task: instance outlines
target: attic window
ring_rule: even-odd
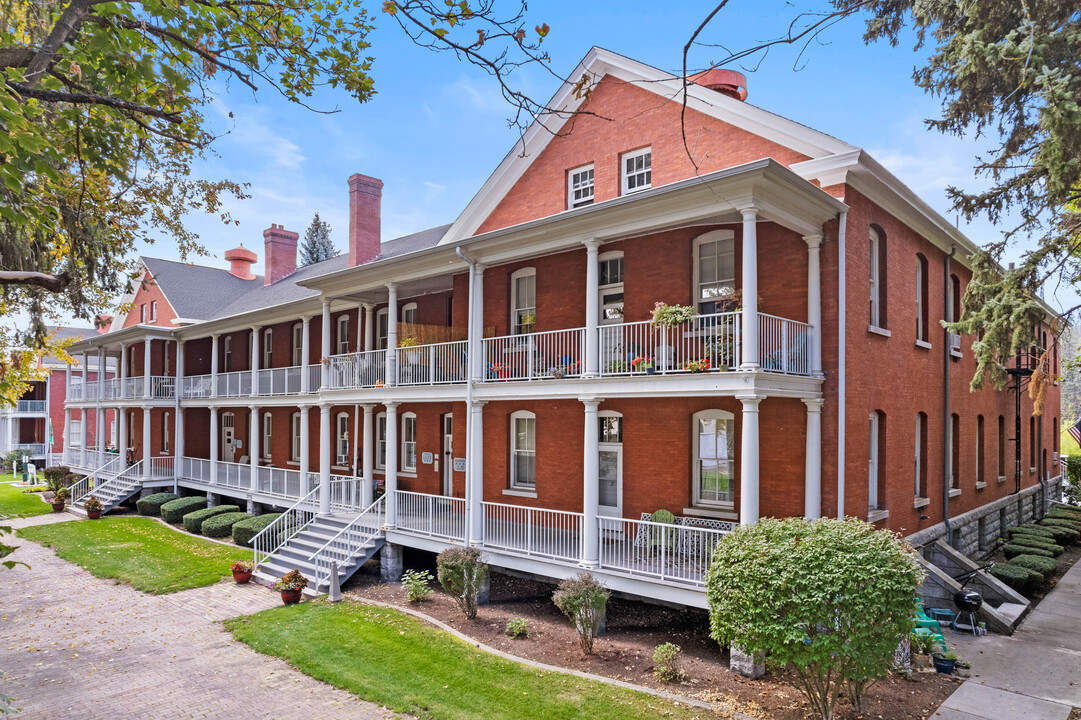
[[[568,171],[568,207],[572,209],[592,204],[594,200],[594,166],[591,164]]]
[[[155,300],[150,302],[150,319],[152,322],[157,320],[157,301]]]
[[[147,308],[145,303],[140,305],[140,323],[145,323],[147,319]]]
[[[622,172],[622,187],[623,195],[651,188],[651,148],[645,148],[627,153],[621,156]]]

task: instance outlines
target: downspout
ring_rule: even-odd
[[[839,296],[838,315],[838,390],[837,488],[837,517],[842,520],[845,516],[845,469],[846,409],[846,239],[847,211],[839,213],[838,230],[838,292]]]
[[[1039,518],[1042,519],[1045,514],[1047,505],[1046,504],[1047,491],[1046,486],[1046,469],[1044,466],[1044,455],[1042,445],[1042,414],[1036,424],[1037,464],[1037,475],[1040,486],[1040,509]]]
[[[958,448],[952,447],[951,409],[950,394],[950,332],[948,328],[943,328],[944,333],[943,344],[943,367],[944,371],[943,384],[944,416],[944,448],[950,448],[952,452],[944,452],[944,468],[942,498],[942,509],[948,544],[953,547],[953,530],[949,515],[949,499],[950,485],[949,480],[951,469],[951,455],[958,452]],[[952,246],[944,265],[944,308],[951,308],[951,285],[950,281],[951,267],[951,261],[956,251],[956,246]]]
[[[477,349],[474,336],[475,314],[474,307],[475,289],[476,261],[464,253],[460,246],[455,250],[459,258],[468,264],[469,268],[467,308],[468,313],[467,322],[467,388],[465,413],[466,419],[466,469],[464,483],[465,512],[466,544],[471,526],[471,504],[469,500],[469,493],[472,486],[472,459],[470,450],[473,440],[472,417],[472,402],[474,386],[474,364],[479,361],[479,353]],[[453,496],[453,480],[450,492]]]

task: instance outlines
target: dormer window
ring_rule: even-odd
[[[594,200],[594,166],[591,164],[571,170],[568,174],[568,207],[572,209],[592,204]]]
[[[644,148],[621,155],[622,175],[622,194],[628,194],[651,188],[651,148]]]

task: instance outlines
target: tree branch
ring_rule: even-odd
[[[73,0],[57,21],[52,30],[29,63],[24,78],[27,87],[32,88],[52,64],[60,48],[77,32],[78,28],[89,13],[89,7],[94,4],[94,0]]]
[[[177,113],[171,113],[141,104],[92,93],[64,93],[50,90],[36,89],[23,84],[13,83],[7,83],[10,87],[21,95],[48,102],[61,102],[75,104],[94,104],[126,110],[158,118],[174,124],[182,123],[181,115]]]
[[[27,67],[36,54],[33,49],[26,47],[6,47],[0,49],[0,68]]]
[[[54,293],[60,293],[67,289],[72,283],[72,277],[67,273],[54,274],[28,271],[0,271],[0,286],[21,285],[39,287]]]

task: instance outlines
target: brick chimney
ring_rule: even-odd
[[[380,180],[359,174],[355,174],[348,179],[349,189],[349,267],[354,267],[374,260],[380,256],[381,231],[380,224],[381,191],[384,183]]]
[[[250,266],[257,260],[257,255],[251,251],[247,249],[241,244],[239,247],[228,251],[224,254],[224,258],[231,263],[229,273],[237,278],[245,280],[254,280],[255,276],[251,272]]]
[[[283,226],[272,223],[271,227],[263,232],[265,247],[265,262],[264,285],[269,286],[294,273],[297,268],[297,250],[299,237],[298,233],[284,230]]]

